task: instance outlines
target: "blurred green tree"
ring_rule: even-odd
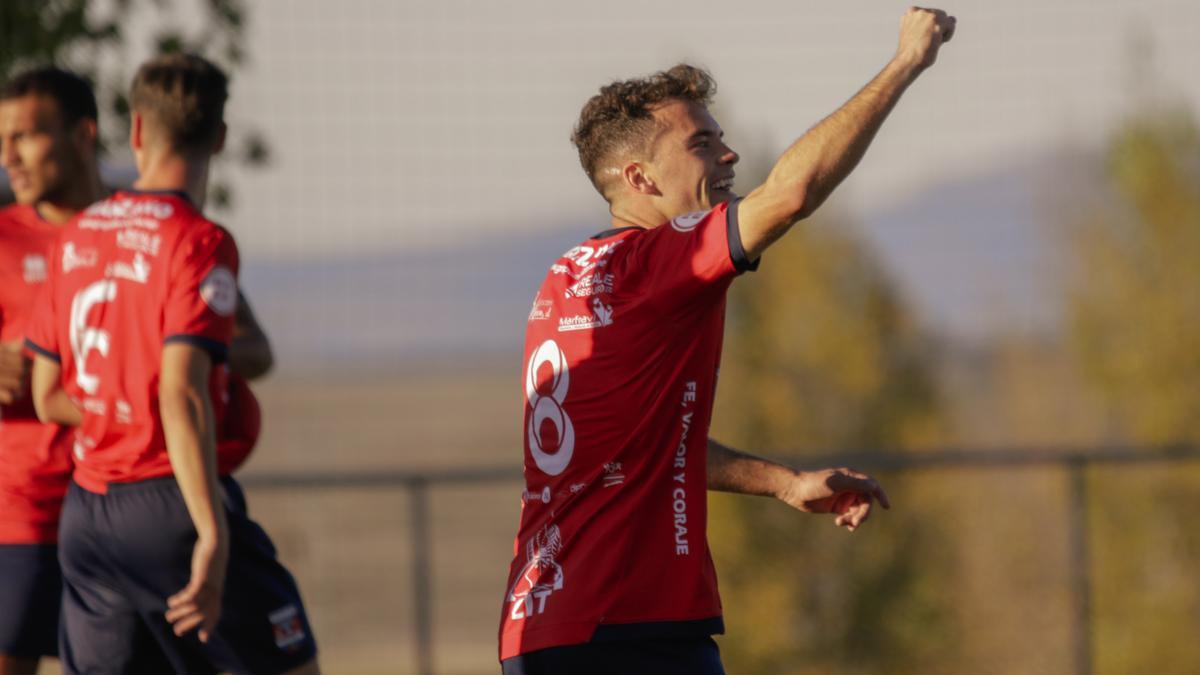
[[[51,63],[77,72],[92,80],[101,110],[102,146],[109,150],[124,148],[127,137],[129,108],[125,93],[138,63],[129,63],[130,53],[188,51],[205,55],[232,72],[246,63],[246,24],[247,8],[241,0],[5,0],[0,3],[0,79],[26,68]],[[234,127],[224,156],[246,165],[263,165],[269,160],[269,148],[261,132]],[[211,186],[210,201],[216,207],[230,206],[233,192],[219,176]]]
[[[1068,298],[1070,332],[1083,372],[1107,402],[1110,427],[1117,440],[1148,445],[1200,442],[1200,129],[1194,116],[1184,109],[1166,109],[1135,115],[1114,134],[1106,151],[1103,194],[1070,228],[1072,274]],[[1200,507],[1200,466],[1185,464],[1157,469],[1106,469],[1094,471],[1092,513],[1096,543],[1096,672],[1200,672],[1200,585],[1196,580],[1196,561],[1200,559],[1200,528],[1195,527],[1194,514]]]

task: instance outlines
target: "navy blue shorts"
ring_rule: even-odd
[[[110,485],[107,495],[92,493],[72,483],[65,501],[61,521],[59,550],[65,584],[60,649],[64,673],[248,673],[268,675],[293,669],[315,658],[316,646],[295,581],[277,559],[275,549],[264,531],[247,516],[242,490],[231,478],[220,478],[230,537],[230,553],[220,621],[208,643],[201,643],[194,632],[177,638],[165,618],[166,599],[187,585],[196,533],[174,477],[132,483]]]
[[[18,657],[57,656],[58,626],[62,594],[62,580],[57,555],[57,546],[52,544],[0,544],[0,654]]]
[[[666,639],[660,638],[598,642],[548,648],[513,657],[502,662],[502,675],[725,675],[717,645],[711,637]]]

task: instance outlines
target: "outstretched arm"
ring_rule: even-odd
[[[810,513],[831,513],[837,516],[835,524],[853,531],[869,518],[875,499],[885,508],[890,508],[890,503],[884,489],[870,476],[845,468],[802,471],[736,450],[709,439],[707,467],[708,489],[743,494],[774,497],[803,512]]]
[[[951,38],[955,29],[956,19],[942,11],[913,7],[903,16],[899,46],[896,55],[878,75],[843,106],[810,130],[785,151],[772,170],[765,183],[748,194],[739,207],[739,229],[743,245],[750,260],[755,260],[796,222],[812,214],[858,164],[885,119],[910,84],[935,61],[941,44]]]

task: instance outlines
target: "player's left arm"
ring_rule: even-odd
[[[707,483],[710,490],[774,497],[798,510],[808,513],[828,513],[837,515],[835,524],[853,531],[867,520],[876,500],[885,508],[890,508],[890,502],[885,492],[875,479],[865,474],[845,468],[801,471],[779,463],[733,449],[710,438],[708,442],[707,463]]]
[[[274,364],[273,352],[268,338],[258,321],[243,291],[239,288],[233,340],[228,356],[230,369],[248,380],[253,380],[263,376],[269,372]]]
[[[210,354],[202,348],[183,342],[173,342],[164,345],[159,386],[159,406],[169,462],[197,534],[193,550],[191,576],[187,586],[168,599],[167,621],[171,623],[177,636],[199,627],[200,641],[206,641],[218,622],[229,551],[228,525],[217,481],[214,417],[208,386],[212,363]]]
[[[33,363],[31,377],[31,390],[34,406],[39,420],[44,423],[55,423],[70,426],[78,426],[82,421],[82,413],[61,386],[61,367],[60,363],[41,353],[37,353]]]

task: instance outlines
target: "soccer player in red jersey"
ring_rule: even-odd
[[[56,655],[61,582],[56,545],[59,515],[71,472],[69,429],[39,423],[27,393],[28,360],[21,349],[37,295],[46,281],[49,252],[63,222],[104,195],[96,162],[97,107],[89,84],[75,75],[57,69],[39,69],[15,77],[0,90],[0,163],[5,169],[17,203],[0,210],[0,404],[0,579],[0,675],[31,674],[36,671],[39,657]]]
[[[574,135],[584,170],[610,206],[614,226],[568,251],[552,266],[536,297],[527,324],[524,376],[525,493],[499,631],[502,668],[508,675],[707,674],[724,672],[712,634],[724,632],[716,576],[706,540],[706,489],[773,496],[804,512],[836,514],[835,524],[855,531],[869,516],[876,501],[887,508],[887,495],[872,477],[847,469],[800,471],[726,447],[707,438],[721,352],[726,291],[739,274],[756,268],[762,253],[794,224],[813,212],[860,160],[877,130],[907,87],[935,61],[940,45],[952,36],[956,20],[940,11],[914,8],[903,16],[898,52],[884,69],[847,103],[796,141],[780,158],[764,184],[740,199],[731,190],[738,155],[724,143],[720,127],[706,109],[716,86],[706,72],[684,64],[647,78],[611,83],[585,105]]]
[[[29,358],[21,348],[37,294],[45,282],[48,256],[62,225],[85,207],[105,196],[97,165],[97,106],[90,85],[77,75],[57,68],[36,68],[19,73],[0,88],[0,164],[8,175],[17,203],[0,209],[0,372],[0,546],[0,675],[20,675],[36,673],[39,655],[56,655],[61,584],[56,545],[59,513],[69,483],[71,434],[66,428],[39,423],[27,394]],[[272,365],[271,347],[244,299],[238,308],[238,336],[231,351],[230,393],[236,400],[224,409],[220,453],[222,472],[226,474],[246,460],[258,435],[259,409],[243,378],[263,375]]]
[[[134,190],[122,191],[88,208],[64,228],[50,256],[47,287],[26,342],[36,355],[32,379],[33,400],[40,419],[78,427],[73,444],[74,472],[61,517],[59,552],[64,581],[61,656],[65,672],[228,672],[247,673],[317,672],[315,643],[293,578],[279,563],[267,535],[246,516],[240,489],[231,478],[219,475],[216,448],[217,406],[210,392],[225,390],[224,370],[238,305],[238,253],[231,235],[202,215],[210,159],[224,143],[227,82],[222,71],[198,56],[176,55],[157,58],[141,66],[131,91],[132,125],[130,138],[139,174]]]

